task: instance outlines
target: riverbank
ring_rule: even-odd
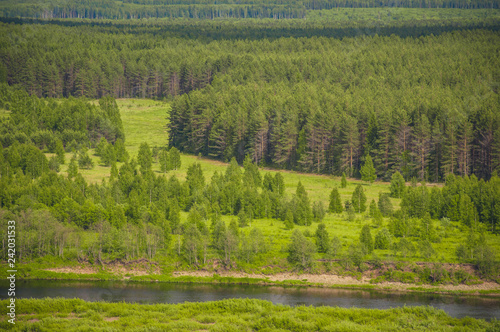
[[[78,299],[18,299],[16,303],[16,325],[9,323],[7,314],[0,316],[0,330],[24,330],[73,331],[85,326],[90,330],[140,329],[147,325],[148,330],[217,331],[326,331],[425,330],[453,331],[458,329],[465,331],[481,331],[500,329],[500,321],[493,320],[489,322],[481,319],[451,317],[443,311],[430,307],[403,307],[388,309],[368,309],[328,307],[312,307],[275,305],[268,301],[252,299],[235,299],[198,303],[168,304],[144,304],[88,302]],[[8,304],[8,300],[1,300],[0,305],[5,308]]]
[[[109,264],[104,267],[83,264],[71,266],[51,268],[33,268],[28,265],[19,267],[18,280],[110,280],[134,282],[159,282],[182,283],[267,285],[317,287],[330,288],[369,289],[385,291],[410,292],[418,292],[461,295],[476,295],[500,297],[500,284],[489,281],[475,281],[469,284],[462,283],[458,284],[447,283],[437,284],[427,284],[419,282],[408,283],[396,281],[384,281],[379,278],[366,275],[341,275],[333,273],[328,274],[296,273],[289,272],[270,274],[271,275],[226,270],[217,272],[205,270],[189,271],[176,271],[169,273],[162,273],[160,268],[147,262],[133,262],[126,265],[117,263]]]

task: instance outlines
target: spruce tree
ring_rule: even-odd
[[[371,253],[373,250],[373,240],[371,235],[370,228],[367,224],[365,224],[362,229],[360,235],[360,242],[364,247],[367,253]]]
[[[365,181],[372,183],[375,181],[376,177],[376,173],[371,156],[367,154],[364,165],[361,168],[360,172],[362,176],[362,180]]]
[[[391,197],[397,198],[401,198],[405,189],[405,181],[403,177],[399,171],[397,171],[392,175],[391,180],[390,189]]]
[[[352,195],[351,203],[353,208],[357,213],[361,213],[365,211],[366,209],[366,203],[367,199],[363,188],[361,184],[359,184],[356,188]]]
[[[341,188],[346,188],[347,186],[347,181],[345,172],[342,173],[341,184]]]
[[[337,188],[335,186],[331,191],[330,195],[329,212],[332,213],[341,213],[343,212],[343,208],[341,200],[340,195]]]
[[[329,236],[328,232],[324,223],[319,223],[317,229],[315,233],[317,250],[321,253],[325,253],[329,250],[330,242]]]

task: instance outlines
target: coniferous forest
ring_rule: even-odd
[[[16,253],[21,279],[118,279],[176,281],[173,272],[242,273],[270,275],[307,272],[313,275],[338,275],[367,280],[366,287],[392,281],[413,285],[484,285],[486,292],[498,292],[500,248],[500,11],[497,0],[350,1],[208,1],[204,0],[64,1],[29,1],[0,3],[0,204],[2,269],[9,255],[6,222],[16,220]],[[111,264],[131,264],[148,272],[123,275],[110,269]],[[79,265],[94,271],[90,274],[63,274],[52,268],[78,269]],[[218,275],[200,282],[220,282]]]

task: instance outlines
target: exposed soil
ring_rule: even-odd
[[[126,280],[131,276],[137,276],[157,274],[161,273],[157,265],[157,264],[146,259],[142,259],[127,261],[123,261],[119,259],[111,261],[102,261],[102,270],[118,275],[123,275]],[[93,274],[98,273],[101,269],[98,267],[91,266],[82,261],[82,265],[73,267],[65,267],[44,269],[47,271],[62,273],[89,274]]]
[[[306,281],[312,283],[318,283],[327,286],[335,286],[346,285],[353,286],[370,285],[370,278],[365,276],[359,279],[348,276],[342,276],[331,274],[306,274],[284,273],[280,273],[272,275],[254,274],[249,274],[241,272],[234,272],[229,271],[225,272],[218,272],[217,274],[222,277],[251,278],[255,278],[266,279],[270,281],[282,281],[289,280]],[[397,282],[385,282],[376,284],[375,287],[380,289],[405,290],[416,287],[432,289],[437,289],[444,291],[469,291],[500,290],[500,284],[493,282],[486,282],[476,285],[441,285],[437,286],[431,285],[422,285],[408,284]],[[180,276],[212,277],[214,273],[209,271],[181,271],[172,273],[175,276]]]
[[[259,273],[247,273],[238,271],[221,269],[219,265],[215,269],[192,271],[178,271],[173,273],[174,277],[188,276],[201,277],[212,277],[216,274],[222,277],[247,278],[255,278],[268,280],[272,282],[279,282],[288,280],[301,281],[327,286],[340,286],[344,285],[350,287],[369,285],[373,285],[378,289],[398,290],[402,291],[409,290],[416,287],[435,291],[452,292],[467,292],[479,294],[480,291],[500,291],[500,283],[484,281],[469,285],[463,284],[455,285],[451,284],[437,285],[391,282],[382,282],[375,284],[371,284],[370,280],[382,275],[389,269],[410,272],[415,269],[428,267],[432,268],[436,267],[434,263],[393,263],[385,262],[381,266],[375,267],[366,264],[364,272],[357,277],[336,274],[335,272],[314,274],[308,273],[297,273],[289,272],[267,275]],[[161,273],[158,265],[146,259],[123,261],[118,259],[111,261],[103,261],[101,266],[97,267],[84,263],[78,266],[47,269],[45,270],[62,273],[93,274],[104,270],[115,275],[119,278],[126,280],[133,276],[157,275]],[[475,267],[470,264],[451,264],[445,263],[438,266],[448,271],[461,270],[471,275],[475,275]]]

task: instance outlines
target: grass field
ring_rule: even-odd
[[[5,314],[0,317],[0,329],[18,331],[116,331],[124,329],[138,331],[312,331],[400,331],[404,330],[427,331],[431,330],[442,331],[497,331],[500,327],[499,321],[494,320],[490,322],[471,318],[454,319],[443,311],[430,307],[403,307],[384,310],[329,307],[315,307],[275,305],[267,301],[252,299],[235,299],[201,303],[161,304],[152,305],[121,303],[87,302],[77,299],[56,299],[28,300],[22,299],[16,301],[16,325],[9,323]],[[4,308],[8,305],[7,300],[1,300],[0,305]]]
[[[120,109],[126,137],[126,146],[131,157],[135,157],[139,146],[142,142],[146,142],[151,146],[165,146],[168,142],[166,127],[169,104],[158,101],[141,99],[121,99],[117,100]],[[327,207],[329,203],[329,196],[333,187],[338,187],[342,202],[350,200],[355,187],[361,183],[364,187],[369,204],[373,198],[377,201],[380,192],[389,192],[389,183],[383,182],[376,182],[370,185],[355,179],[348,179],[348,184],[346,188],[340,188],[340,178],[326,175],[308,174],[281,170],[261,169],[262,176],[267,172],[273,173],[280,172],[284,177],[286,188],[286,193],[289,197],[294,193],[300,180],[307,191],[311,202],[320,201]],[[327,214],[324,220],[330,236],[337,236],[342,242],[344,250],[352,243],[358,240],[362,226],[367,223],[372,225],[371,233],[374,238],[377,230],[371,219],[365,214],[357,214],[354,222],[348,221],[345,211],[344,214]],[[272,239],[272,253],[267,257],[277,264],[284,261],[287,255],[286,248],[292,231],[286,229],[281,221],[273,219],[258,219],[251,222],[252,226],[261,229],[264,235]],[[465,240],[466,233],[460,223],[453,223],[446,237],[442,237],[441,243],[433,244],[436,254],[430,260],[436,262],[456,262],[455,254],[455,248]],[[174,175],[182,181],[186,178],[187,169],[194,163],[200,163],[202,167],[206,181],[209,182],[214,172],[224,173],[228,164],[222,162],[190,155],[181,154],[182,166],[177,170],[168,172],[166,176]],[[81,174],[90,182],[99,182],[110,175],[110,168],[99,165],[97,156],[92,156],[96,165],[92,170],[80,170]],[[385,260],[426,261],[417,255],[405,258],[394,256],[391,250],[375,250],[376,255]],[[500,243],[498,236],[487,234],[487,240],[497,253],[500,252]],[[314,234],[317,226],[314,222],[311,226],[297,226],[294,228]],[[391,199],[395,209],[399,209],[400,199]],[[224,216],[223,219],[228,223],[236,216]],[[159,175],[159,163],[153,163],[153,168]],[[184,221],[188,215],[184,211],[181,216]],[[388,219],[383,220],[383,226],[387,226]],[[71,157],[67,153],[66,161]],[[63,168],[64,173],[68,163]]]

